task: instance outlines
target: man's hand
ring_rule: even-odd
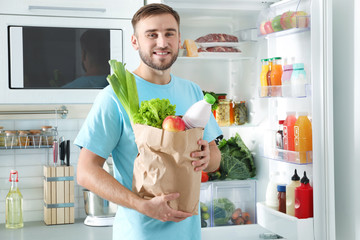
[[[210,152],[209,143],[205,140],[200,140],[199,139],[198,144],[201,145],[201,149],[200,151],[196,151],[191,153],[191,157],[195,158],[199,158],[199,160],[196,160],[192,162],[192,164],[195,168],[193,169],[196,171],[203,171],[208,165],[210,161]]]
[[[152,218],[157,219],[163,222],[169,221],[178,222],[179,222],[186,219],[187,218],[192,216],[192,214],[190,213],[185,212],[172,209],[168,204],[168,202],[172,200],[176,199],[181,195],[178,193],[170,193],[172,194],[163,195],[155,197],[149,200],[144,200],[143,210],[142,212],[146,215]]]

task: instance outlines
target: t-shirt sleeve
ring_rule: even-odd
[[[204,134],[203,139],[209,142],[210,142],[214,140],[219,136],[223,134],[215,119],[213,113],[212,115],[211,113],[210,118],[204,130]],[[203,99],[204,97],[203,93],[201,89],[198,85],[196,85],[198,101]]]
[[[82,148],[83,147],[91,151],[101,157],[107,159],[110,154],[116,146],[120,138],[122,130],[122,108],[114,93],[113,95],[112,89],[106,88],[100,92],[95,101],[73,144]]]

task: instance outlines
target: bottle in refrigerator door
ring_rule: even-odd
[[[6,197],[5,222],[5,227],[8,228],[14,229],[23,227],[23,199],[22,194],[21,194],[17,185],[18,179],[18,172],[15,170],[11,170],[10,173],[9,182],[11,182],[11,187]]]
[[[313,188],[309,185],[309,180],[306,175],[306,172],[304,172],[304,176],[302,177],[300,186],[295,189],[295,217],[299,218],[300,219],[309,218],[313,217]]]
[[[260,75],[260,80],[261,88],[260,95],[261,97],[265,97],[268,96],[268,85],[267,76],[269,69],[269,59],[261,59],[262,67]]]
[[[311,161],[311,158],[309,157],[307,152],[312,151],[312,126],[311,122],[307,116],[308,114],[305,112],[301,112],[298,114],[298,118],[294,126],[294,137],[295,151],[300,153],[299,154],[299,162],[302,163],[307,163]]]
[[[283,142],[284,150],[291,151],[295,151],[294,136],[294,127],[296,120],[295,112],[286,112],[287,116],[284,122],[283,127]],[[292,162],[296,159],[294,159],[294,155],[289,153],[285,153],[284,156],[285,160],[287,160]]]
[[[206,128],[205,127],[206,125],[209,120],[210,117],[212,104],[216,103],[215,102],[215,98],[211,95],[209,94],[205,94],[204,99],[197,102],[192,105],[186,112],[182,118],[185,123],[187,129],[198,127]]]
[[[273,65],[273,58],[269,58],[268,61],[269,66],[268,69],[269,67],[267,74],[267,79],[268,93],[267,91],[268,96],[271,96],[271,73]]]
[[[276,146],[277,149],[283,149],[283,128],[284,120],[279,120],[279,124],[278,131],[277,131],[275,136]]]
[[[304,64],[302,63],[294,63],[293,66],[293,71],[291,77],[291,87],[292,95],[295,97],[302,97],[306,96],[306,86],[307,82],[306,77],[306,73],[304,69]]]
[[[278,187],[277,188],[278,194],[277,193],[278,201],[279,202],[278,205],[279,205],[278,210],[279,211],[283,213],[286,213],[286,185],[284,184],[280,184],[276,186]]]
[[[281,80],[282,84],[282,96],[285,97],[291,97],[292,95],[291,77],[293,70],[293,65],[291,64],[284,66],[284,69]]]
[[[295,216],[295,189],[300,186],[300,178],[297,173],[297,171],[295,168],[294,173],[294,174],[291,179],[291,183],[286,186],[286,214],[293,216]]]
[[[271,72],[270,76],[271,80],[271,84],[272,88],[271,92],[271,96],[281,96],[281,80],[283,71],[281,62],[283,58],[279,57],[274,57],[273,60]]]
[[[279,172],[273,172],[275,173],[271,173],[270,176],[266,191],[266,193],[265,202],[267,206],[275,210],[278,210],[279,204],[277,193],[278,193],[277,188],[278,182],[277,184],[277,179],[279,176]]]

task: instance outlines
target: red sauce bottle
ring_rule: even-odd
[[[279,206],[278,210],[281,212],[286,213],[286,185],[285,185],[282,184],[277,186],[278,194]]]
[[[313,188],[309,185],[309,180],[306,175],[306,172],[304,172],[304,176],[301,180],[301,185],[295,189],[295,217],[299,218],[300,219],[309,218],[313,217]]]

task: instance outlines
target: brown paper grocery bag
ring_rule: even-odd
[[[196,158],[190,157],[190,153],[201,148],[196,142],[203,137],[203,128],[195,128],[179,132],[171,132],[145,125],[135,124],[133,127],[135,138],[139,153],[134,164],[132,190],[141,197],[149,199],[162,194],[167,194],[176,192],[180,193],[180,197],[169,202],[170,207],[174,209],[191,213],[198,214],[198,208],[201,180],[201,172],[195,172],[191,162]]]

